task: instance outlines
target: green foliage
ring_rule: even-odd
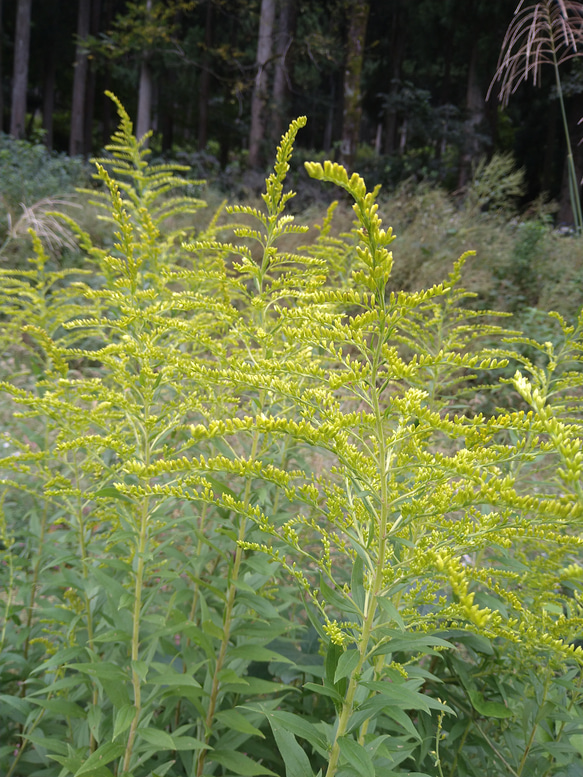
[[[16,139],[0,133],[0,194],[5,207],[15,212],[22,202],[29,207],[40,200],[59,194],[67,194],[84,181],[86,173],[82,160],[68,157],[64,154],[50,153],[44,145]]]
[[[468,205],[471,211],[476,213],[482,210],[503,211],[511,215],[515,209],[517,200],[524,194],[524,169],[516,170],[512,154],[495,154],[489,162],[482,158],[476,169],[467,193]]]
[[[52,272],[39,239],[28,271],[3,271],[0,304],[3,345],[0,570],[0,765],[6,777],[193,775],[340,775],[560,775],[581,767],[583,723],[579,709],[581,651],[573,646],[581,631],[582,418],[580,410],[583,316],[572,326],[558,315],[553,343],[516,335],[464,304],[473,296],[460,287],[464,254],[444,282],[420,291],[391,290],[393,233],[379,219],[376,190],[368,192],[363,179],[330,162],[305,165],[312,178],[338,186],[352,198],[356,226],[346,236],[332,236],[333,205],[310,246],[296,247],[305,231],[285,209],[294,194],[284,188],[294,141],[306,118],[294,120],[279,147],[260,207],[231,207],[240,224],[225,223],[220,211],[190,240],[165,225],[168,216],[195,212],[202,203],[180,194],[186,182],[177,166],[151,166],[119,102],[120,126],[96,175],[105,185],[95,198],[114,234],[110,251],[95,244],[70,218],[88,265],[76,273]],[[510,410],[477,415],[467,397],[504,376]]]
[[[15,139],[0,133],[0,257],[6,253],[7,246],[27,237],[29,229],[33,229],[46,243],[51,250],[74,245],[68,230],[52,216],[52,211],[56,208],[72,205],[71,196],[75,187],[85,182],[87,173],[82,160],[48,152],[44,145]]]

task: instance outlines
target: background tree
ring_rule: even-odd
[[[275,56],[273,86],[273,104],[271,138],[277,143],[285,130],[290,119],[288,102],[291,84],[291,70],[293,66],[293,55],[292,48],[294,40],[296,20],[296,0],[279,0],[277,27],[275,38]]]
[[[529,199],[546,190],[554,198],[569,190],[567,172],[562,186],[566,139],[561,127],[561,111],[550,67],[541,73],[545,89],[540,92],[525,85],[501,111],[493,102],[484,102],[484,93],[495,72],[500,45],[518,0],[345,0],[91,0],[1,0],[3,33],[0,39],[0,80],[7,117],[18,126],[17,134],[36,138],[42,129],[47,146],[86,154],[108,140],[112,127],[110,102],[102,97],[106,88],[114,91],[127,106],[140,133],[152,128],[154,151],[207,151],[200,173],[205,176],[208,162],[226,167],[234,154],[249,146],[251,163],[260,165],[264,144],[274,144],[291,119],[305,113],[310,120],[297,141],[303,146],[339,158],[390,186],[407,177],[440,181],[454,191],[466,183],[482,156],[499,151],[515,153],[518,165],[526,168]],[[561,66],[564,104],[576,168],[578,148],[575,144],[583,69],[572,59]],[[18,55],[24,41],[17,28],[22,9],[32,5],[24,31],[29,31],[28,96]],[[77,45],[81,6],[91,8],[86,50]],[[376,152],[351,162],[359,141]],[[260,34],[262,10],[269,12],[271,35]],[[8,106],[13,84],[21,104],[9,115]],[[80,95],[85,68],[85,98]],[[88,29],[85,12],[81,32]],[[259,55],[260,43],[269,53]],[[368,24],[361,24],[368,8]],[[539,5],[532,0],[524,9]]]
[[[85,154],[85,142],[86,94],[88,70],[88,52],[85,44],[90,31],[91,9],[91,0],[79,0],[78,7],[77,34],[76,57],[75,56],[71,117],[70,143],[69,150],[70,156]]]
[[[261,146],[265,136],[266,108],[268,96],[268,68],[272,55],[276,4],[274,0],[261,0],[261,10],[258,37],[256,63],[256,72],[252,95],[251,106],[249,142],[249,164],[253,167],[257,167],[261,162]]]
[[[12,97],[10,130],[10,134],[17,138],[23,138],[25,130],[27,99],[31,16],[32,0],[18,0],[16,18]]]
[[[361,81],[367,25],[370,7],[369,3],[362,0],[351,0],[347,8],[350,21],[348,32],[345,70],[344,75],[344,99],[342,137],[340,151],[340,161],[349,171],[353,169],[357,149],[360,136],[360,130],[362,110],[361,99]]]
[[[3,37],[4,33],[3,24],[3,0],[0,0],[0,132],[4,131],[3,130],[4,106],[3,87],[3,54],[4,44]]]

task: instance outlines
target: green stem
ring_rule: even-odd
[[[538,714],[536,714],[530,735],[517,770],[517,775],[521,777],[525,764],[533,743],[539,724]],[[550,677],[550,673],[547,671],[544,687],[544,690],[540,706],[541,709],[545,702],[548,691]]]
[[[132,684],[134,695],[134,701],[135,713],[130,728],[123,765],[123,773],[129,771],[132,753],[141,711],[141,679],[135,668],[135,662],[139,661],[140,633],[140,622],[142,603],[142,593],[145,565],[145,555],[147,544],[147,527],[149,515],[149,498],[144,498],[142,505],[140,523],[140,532],[137,551],[138,559],[135,581],[131,652],[132,670]]]
[[[241,515],[238,534],[236,551],[228,586],[227,599],[223,621],[223,635],[214,670],[213,678],[205,722],[204,742],[208,744],[212,731],[212,724],[218,702],[220,687],[220,680],[219,676],[224,664],[230,639],[237,586],[239,574],[244,552],[241,545],[245,537],[247,519]],[[202,776],[208,750],[204,749],[198,751],[195,769],[196,777]],[[256,432],[253,439],[250,461],[255,461],[259,442],[259,432]],[[244,506],[248,506],[251,494],[251,481],[247,480],[243,502]]]
[[[87,548],[85,538],[85,528],[83,513],[83,505],[81,497],[82,491],[82,486],[77,459],[77,452],[75,452],[74,459],[74,468],[76,484],[77,498],[77,519],[83,579],[86,583],[89,577]],[[88,641],[91,651],[95,653],[93,637],[93,625],[90,600],[85,586],[83,594],[84,605],[86,614]],[[99,695],[98,687],[94,685],[92,693],[92,703],[94,707],[98,704]],[[91,732],[89,748],[91,753],[96,749],[96,741],[93,732]]]
[[[556,57],[556,53],[553,45],[553,61],[555,72],[555,77],[557,92],[561,110],[561,113],[567,148],[567,161],[569,184],[569,192],[576,234],[580,236],[583,228],[583,217],[578,183],[575,168],[568,123],[558,65]]]
[[[144,579],[146,553],[148,541],[148,526],[150,514],[149,506],[150,502],[149,496],[142,500],[139,522],[139,536],[136,550],[137,556],[137,564],[135,576],[131,650],[132,672],[132,682],[135,712],[129,731],[123,765],[123,773],[129,772],[131,759],[141,712],[142,703],[141,698],[141,679],[136,669],[136,663],[139,659],[140,639],[140,625],[142,605],[142,595]],[[151,461],[151,450],[148,432],[148,422],[150,409],[148,400],[144,396],[144,413],[142,429],[138,436],[142,438],[144,465],[148,467]]]
[[[359,660],[355,669],[351,674],[342,707],[325,777],[334,777],[337,771],[340,752],[340,740],[345,734],[353,711],[354,699],[359,683],[360,674],[366,660],[377,608],[378,597],[383,584],[383,577],[386,554],[388,511],[388,460],[381,408],[376,384],[382,345],[384,341],[384,321],[380,321],[379,332],[374,353],[373,367],[371,371],[371,403],[373,407],[376,421],[375,430],[378,443],[378,463],[381,487],[380,513],[378,529],[378,555],[375,561],[375,573],[372,588],[366,601],[363,628],[358,642]]]
[[[460,753],[462,752],[464,744],[471,729],[472,721],[469,719],[455,754],[455,756],[450,768],[449,777],[454,777],[455,774]]]

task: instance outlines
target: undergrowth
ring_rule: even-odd
[[[335,234],[332,204],[312,240],[286,211],[294,192],[284,190],[293,144],[306,119],[295,120],[282,140],[260,206],[241,205],[217,211],[194,236],[164,224],[196,215],[204,203],[190,196],[181,166],[148,164],[145,142],[135,140],[126,110],[116,101],[121,123],[104,158],[96,161],[97,203],[113,236],[106,250],[70,217],[62,217],[85,255],[80,269],[55,268],[38,237],[27,268],[0,270],[2,437],[0,520],[0,765],[5,777],[271,775],[297,777],[576,775],[583,761],[583,722],[581,716],[581,523],[583,511],[580,395],[583,316],[572,324],[555,314],[553,340],[522,336],[496,317],[468,305],[474,296],[461,287],[464,254],[443,281],[425,289],[398,290],[393,283],[392,230],[381,225],[375,191],[334,163],[305,164],[311,178],[341,188],[353,200],[354,229]],[[472,398],[502,386],[505,410],[492,402],[480,413]]]

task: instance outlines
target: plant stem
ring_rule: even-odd
[[[379,593],[382,587],[386,552],[388,512],[388,472],[389,464],[383,422],[383,416],[380,406],[377,384],[377,377],[382,345],[385,339],[384,311],[380,314],[379,330],[375,346],[370,382],[371,392],[371,403],[374,410],[376,425],[375,429],[378,446],[377,460],[380,477],[380,513],[378,527],[378,552],[375,561],[375,573],[370,595],[366,598],[364,623],[358,643],[359,659],[356,667],[351,674],[342,707],[325,777],[334,777],[337,771],[340,752],[339,739],[345,735],[353,709],[355,693],[359,685],[359,677],[366,660],[376,612]]]
[[[569,185],[569,192],[576,234],[580,237],[583,227],[583,217],[578,183],[575,169],[567,116],[564,101],[563,94],[555,48],[553,42],[551,41],[556,84],[567,148],[567,162]]]
[[[147,496],[142,500],[139,521],[139,536],[136,550],[137,556],[137,564],[135,576],[131,651],[132,673],[132,682],[134,697],[135,714],[130,726],[123,764],[123,774],[129,771],[141,710],[141,679],[136,668],[136,663],[139,659],[140,637],[140,624],[142,604],[142,593],[144,577],[146,552],[148,541],[148,525],[150,514],[150,500]],[[148,400],[144,396],[144,413],[141,434],[143,442],[143,460],[146,467],[150,466],[151,458],[151,451],[148,430],[148,422],[150,409]]]
[[[217,706],[220,687],[220,680],[219,676],[224,664],[230,639],[238,578],[243,557],[243,550],[240,543],[244,540],[246,531],[247,519],[241,515],[234,561],[229,581],[223,624],[223,635],[214,670],[213,679],[204,726],[205,726],[204,742],[208,744],[212,730],[212,723]],[[196,777],[201,777],[203,771],[207,753],[207,749],[200,749],[198,753],[195,768]],[[250,457],[250,461],[255,461],[259,442],[259,431],[254,434]],[[251,492],[251,484],[249,479],[246,485],[243,503],[246,508],[249,503]]]
[[[535,737],[539,724],[539,718],[537,713],[534,720],[530,735],[517,770],[517,775],[521,777],[524,767]],[[544,705],[548,691],[550,676],[550,672],[547,671],[547,673],[544,685],[544,690],[540,706],[541,709]]]

